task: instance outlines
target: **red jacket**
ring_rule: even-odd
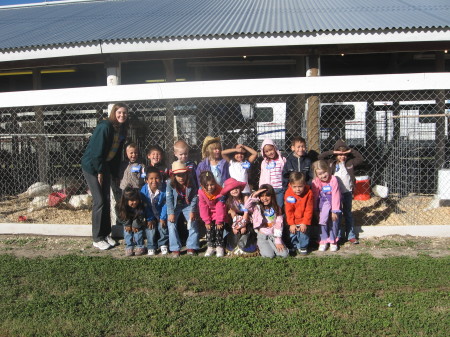
[[[313,199],[313,195],[310,186],[306,185],[302,195],[301,196],[295,195],[292,189],[289,185],[284,197],[285,201],[284,205],[285,209],[286,217],[288,225],[298,225],[300,224],[311,225],[311,220],[312,220],[314,204]]]

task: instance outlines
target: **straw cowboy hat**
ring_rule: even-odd
[[[171,174],[176,175],[174,174],[184,173],[188,171],[188,169],[185,164],[178,161],[174,161],[176,162],[173,162],[172,167]]]
[[[207,157],[206,150],[207,152],[207,147],[211,144],[216,143],[220,143],[220,138],[218,137],[206,136],[208,137],[205,137],[202,147],[202,157],[205,158]]]
[[[242,191],[245,187],[247,184],[244,182],[237,181],[237,180],[233,178],[229,178],[224,182],[224,186],[221,191],[221,195],[225,195],[232,190],[238,188]]]

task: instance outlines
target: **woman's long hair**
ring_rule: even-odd
[[[129,125],[128,119],[128,117],[126,123],[120,124],[117,120],[116,115],[116,111],[120,108],[125,108],[129,114],[129,109],[127,105],[124,103],[115,103],[112,108],[109,116],[108,119],[113,125],[116,130],[121,130],[125,135]]]

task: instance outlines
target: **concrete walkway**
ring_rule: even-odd
[[[90,237],[92,234],[92,230],[91,225],[78,225],[56,224],[43,224],[21,223],[0,223],[0,234],[28,234],[52,236],[71,236]],[[450,237],[450,225],[419,225],[417,226],[368,226],[358,227],[359,235],[360,238],[366,238],[393,235],[405,235],[429,237]]]

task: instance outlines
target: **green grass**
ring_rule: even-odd
[[[67,256],[49,259],[29,259],[0,254],[0,336],[447,336],[449,322],[449,300],[450,258],[432,258],[424,256],[416,258],[401,257],[378,259],[363,255],[347,258],[264,259],[260,258],[211,259],[183,257],[179,259],[162,258],[148,259],[116,259],[105,257],[89,257]]]

